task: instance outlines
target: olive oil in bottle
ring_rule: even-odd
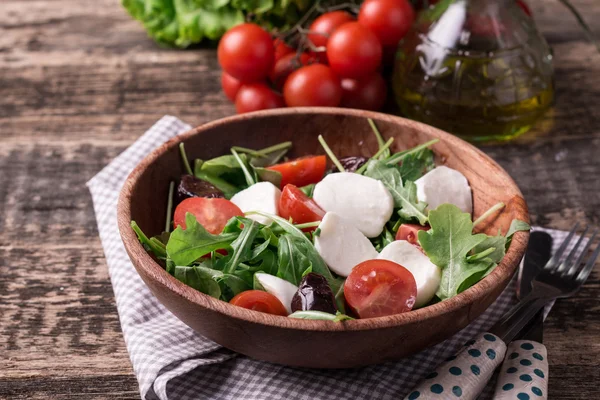
[[[447,0],[439,3],[433,8],[421,15],[415,27],[401,43],[397,56],[393,78],[394,95],[403,115],[432,125],[472,141],[509,140],[529,130],[551,105],[553,98],[552,57],[547,44],[535,28],[533,21],[511,0]]]

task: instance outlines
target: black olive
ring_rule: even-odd
[[[339,159],[339,160],[341,164],[347,172],[354,172],[360,168],[362,166],[368,161],[368,158],[363,157],[359,156],[349,156],[351,157],[346,157]],[[339,171],[335,170],[331,172],[337,172]]]
[[[291,306],[293,311],[299,311],[314,310],[328,313],[335,314],[337,310],[333,293],[326,279],[321,275],[314,273],[308,273],[302,280],[296,293],[293,297]]]
[[[224,196],[223,192],[208,182],[197,178],[191,175],[182,175],[179,185],[178,185],[175,199],[177,204],[187,198],[194,197],[219,198],[223,198]]]

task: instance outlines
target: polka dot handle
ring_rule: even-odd
[[[426,376],[424,380],[407,395],[404,400],[444,400],[451,399],[474,400],[484,388],[495,370],[501,363],[506,351],[506,344],[497,336],[489,333],[485,333],[472,340],[468,341],[458,354],[450,357],[433,372]]]
[[[510,343],[506,352],[506,356],[502,365],[495,390],[494,400],[547,400],[548,371],[549,372],[546,347],[542,344],[537,342],[525,340],[518,340]]]

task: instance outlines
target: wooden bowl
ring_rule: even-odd
[[[338,157],[355,155],[370,156],[376,152],[377,144],[366,118],[373,118],[385,139],[394,136],[393,150],[399,151],[435,138],[441,139],[433,148],[439,162],[460,171],[466,176],[473,190],[474,218],[501,200],[507,207],[481,230],[495,235],[500,227],[504,234],[513,218],[529,221],[527,207],[520,191],[508,174],[495,162],[478,149],[456,137],[427,125],[393,116],[355,110],[332,108],[285,108],[230,117],[203,125],[171,140],[146,157],[129,176],[121,192],[118,207],[119,228],[126,249],[137,271],[155,296],[174,314],[197,332],[227,348],[257,359],[293,366],[323,368],[347,368],[401,359],[446,339],[469,324],[493,303],[512,277],[526,249],[528,233],[520,232],[516,234],[504,259],[490,275],[466,291],[446,301],[407,313],[384,317],[335,323],[330,321],[302,320],[270,315],[234,306],[194,290],[175,279],[157,264],[138,241],[129,223],[133,218],[147,234],[159,234],[163,228],[169,181],[178,180],[183,171],[178,145],[182,140],[191,159],[207,159],[228,153],[233,145],[255,148],[262,148],[287,140],[293,141],[292,157],[308,154],[324,154],[316,137],[321,133]]]

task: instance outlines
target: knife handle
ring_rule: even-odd
[[[450,357],[433,372],[426,376],[424,380],[409,393],[405,400],[434,400],[456,398],[463,400],[474,400],[484,388],[496,369],[503,360],[507,346],[499,337],[490,333],[484,333],[473,339],[468,341],[456,355]]]
[[[549,372],[546,347],[542,344],[531,340],[518,340],[510,343],[506,352],[506,357],[501,368],[496,387],[493,400],[509,400],[530,399],[543,400],[547,399],[548,372]]]

